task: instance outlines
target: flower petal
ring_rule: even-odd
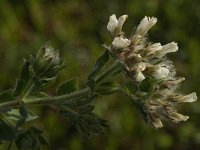
[[[153,27],[156,23],[157,22],[157,18],[153,17],[149,18],[151,17],[146,17],[145,15],[145,19],[144,17],[138,26],[136,31],[136,35],[140,35],[143,36],[147,33],[149,29]]]
[[[123,48],[124,48],[130,45],[130,40],[126,38],[121,37],[118,37],[114,38],[114,39],[112,43],[112,46],[116,48],[120,48],[118,49]]]

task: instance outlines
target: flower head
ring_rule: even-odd
[[[120,60],[124,65],[126,69],[126,74],[128,71],[128,75],[139,88],[135,97],[136,97],[137,101],[135,102],[143,108],[143,112],[147,120],[151,124],[156,128],[161,128],[163,125],[162,121],[165,120],[177,123],[182,121],[186,121],[189,117],[178,113],[176,109],[176,105],[187,102],[193,102],[197,100],[196,93],[192,93],[187,95],[183,95],[177,92],[178,86],[186,78],[180,77],[176,77],[176,71],[172,61],[169,60],[165,55],[172,52],[176,52],[178,49],[177,43],[173,42],[163,45],[159,43],[154,43],[147,41],[147,32],[157,23],[157,18],[153,17],[146,17],[142,19],[136,30],[135,34],[128,38],[122,32],[122,27],[127,17],[126,15],[122,16],[117,20],[116,16],[112,15],[109,22],[107,27],[111,34],[115,35],[112,44],[110,51],[116,55],[112,55]]]

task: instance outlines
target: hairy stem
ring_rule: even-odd
[[[87,86],[87,88],[82,89],[69,94],[58,96],[43,98],[30,99],[30,100],[25,98],[23,101],[23,104],[28,105],[44,105],[55,104],[55,105],[64,103],[67,106],[75,105],[78,106],[84,105],[89,103],[93,100],[96,95],[92,98],[90,98],[90,90]],[[121,68],[118,62],[115,62],[113,65],[104,72],[96,79],[96,83],[99,84],[106,80],[107,78]],[[0,110],[2,110],[6,108],[9,109],[15,108],[20,106],[21,104],[21,100],[17,99],[16,100],[5,102],[0,104]]]

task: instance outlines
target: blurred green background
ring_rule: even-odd
[[[96,59],[103,51],[101,44],[111,42],[111,38],[106,29],[109,16],[114,13],[118,16],[124,14],[128,14],[129,18],[124,26],[124,30],[128,34],[136,27],[144,16],[154,16],[158,18],[158,22],[154,28],[149,33],[149,38],[154,42],[159,42],[165,44],[174,40],[179,43],[179,51],[169,56],[174,61],[178,74],[187,78],[182,87],[183,93],[188,93],[195,91],[200,95],[200,30],[200,0],[170,0],[166,1],[162,0],[66,0],[0,0],[0,91],[13,87],[18,76],[22,63],[22,58],[26,57],[30,54],[35,54],[38,49],[49,40],[55,48],[60,49],[61,55],[66,60],[67,68],[61,72],[55,85],[61,81],[75,76],[79,77],[80,87],[84,87],[88,74]],[[30,123],[44,129],[47,137],[51,144],[49,147],[41,147],[45,150],[145,150],[200,150],[200,122],[199,118],[200,110],[200,103],[186,104],[180,107],[180,112],[190,116],[189,121],[179,124],[165,124],[164,128],[156,130],[145,124],[126,97],[118,95],[114,95],[96,99],[95,103],[96,107],[95,112],[106,119],[110,121],[110,127],[104,136],[95,136],[83,142],[76,131],[71,122],[59,116],[56,110],[48,107],[41,107],[37,110],[38,114],[42,114],[40,120]],[[0,145],[0,150],[6,150],[5,145]],[[49,94],[53,94],[55,92],[51,86]]]

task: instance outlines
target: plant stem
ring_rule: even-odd
[[[40,105],[59,104],[63,104],[67,106],[75,105],[77,106],[84,105],[91,102],[93,99],[94,98],[90,98],[90,90],[87,86],[87,88],[68,94],[59,96],[50,97],[46,98],[38,98],[29,100],[27,99],[23,100],[23,104],[28,105]],[[119,63],[117,61],[109,68],[96,79],[96,83],[99,84],[106,80],[109,76],[113,75],[120,67]],[[2,110],[6,108],[12,109],[13,108],[19,107],[21,104],[21,100],[17,99],[13,101],[11,101],[5,102],[0,104],[0,110]],[[84,98],[84,102],[83,100]]]

